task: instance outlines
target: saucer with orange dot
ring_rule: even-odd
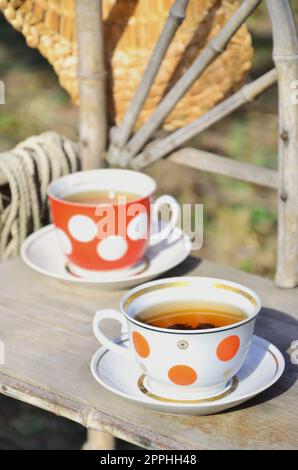
[[[248,355],[243,365],[237,374],[218,395],[195,399],[179,400],[166,396],[163,392],[151,388],[149,379],[139,365],[130,358],[122,356],[103,347],[96,352],[91,361],[91,372],[96,381],[102,386],[111,392],[139,405],[151,408],[157,411],[175,414],[205,415],[218,413],[247,401],[273,385],[281,376],[284,370],[285,362],[282,354],[273,344],[258,336],[254,336]],[[128,345],[127,336],[122,336],[115,341],[119,344]]]

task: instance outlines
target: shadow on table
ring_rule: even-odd
[[[290,315],[280,311],[263,307],[256,323],[255,334],[262,337],[276,346],[280,350],[284,357],[285,361],[285,369],[281,378],[271,387],[252,399],[234,408],[224,411],[227,412],[232,412],[237,410],[251,407],[271,400],[283,394],[288,390],[296,383],[298,376],[298,365],[291,363],[291,358],[289,352],[292,342],[298,340],[298,321]]]
[[[188,256],[188,258],[180,264],[172,269],[161,275],[159,278],[172,277],[185,276],[189,275],[190,276],[192,275],[192,271],[196,269],[200,264],[201,263],[201,259],[192,256]]]

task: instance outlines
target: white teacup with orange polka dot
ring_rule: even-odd
[[[123,296],[120,303],[121,312],[114,310],[101,310],[96,313],[93,324],[94,333],[99,341],[111,351],[129,357],[137,362],[145,375],[143,389],[157,396],[178,400],[189,400],[220,395],[233,384],[232,379],[245,361],[252,339],[256,319],[261,307],[260,299],[252,290],[239,284],[221,279],[198,277],[181,277],[158,280],[144,284],[133,289]],[[143,310],[168,301],[172,302],[184,300],[189,301],[211,301],[235,307],[246,314],[246,318],[239,322],[223,327],[201,330],[183,330],[165,329],[149,325],[136,320],[136,316]],[[101,321],[108,318],[117,320],[122,324],[122,333],[129,332],[130,348],[117,344],[106,337],[101,328]]]

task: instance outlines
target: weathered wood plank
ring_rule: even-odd
[[[173,275],[185,274],[210,275],[239,281],[253,288],[261,295],[265,308],[258,321],[257,333],[274,342],[285,354],[287,361],[287,372],[276,385],[245,405],[229,412],[207,417],[174,416],[158,413],[127,402],[103,389],[94,381],[89,370],[89,362],[98,345],[92,333],[91,324],[95,309],[103,307],[116,307],[122,292],[110,292],[63,284],[34,273],[25,266],[19,258],[0,264],[1,301],[0,306],[0,340],[5,342],[6,352],[6,363],[0,366],[0,389],[3,393],[73,420],[91,429],[110,432],[114,435],[148,448],[159,449],[195,449],[262,448],[266,449],[297,448],[298,437],[296,367],[288,360],[286,352],[292,340],[298,339],[298,314],[297,310],[298,290],[280,290],[270,281],[228,268],[223,267],[204,261],[199,264],[195,258],[189,258],[184,264],[169,274]]]

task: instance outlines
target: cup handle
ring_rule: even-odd
[[[169,195],[163,195],[158,198],[153,205],[152,210],[152,225],[158,223],[158,215],[160,208],[164,205],[168,205],[171,209],[172,216],[170,221],[160,230],[154,234],[150,238],[149,245],[153,246],[157,244],[161,241],[168,237],[174,229],[176,225],[179,218],[180,212],[180,207],[178,203],[175,198]]]
[[[127,333],[127,326],[126,321],[122,314],[116,310],[110,309],[105,309],[97,311],[94,317],[93,324],[93,331],[95,335],[99,342],[110,350],[114,352],[123,356],[132,358],[131,350],[121,345],[116,344],[114,341],[107,338],[101,329],[100,326],[101,321],[105,319],[114,319],[121,323],[121,330],[122,334]]]

